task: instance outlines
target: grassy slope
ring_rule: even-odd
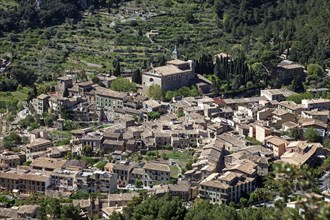
[[[107,14],[106,10],[97,11],[94,15],[84,15],[83,20],[76,25],[65,24],[40,30],[28,30],[17,35],[19,42],[11,42],[9,39],[11,34],[7,34],[0,39],[0,56],[5,55],[15,57],[14,64],[20,64],[31,67],[39,74],[48,73],[60,73],[64,70],[69,70],[84,69],[91,72],[105,72],[112,69],[112,63],[114,59],[118,59],[122,61],[122,65],[126,69],[133,69],[141,67],[144,61],[164,53],[169,57],[172,49],[177,45],[180,53],[184,57],[191,58],[193,55],[198,56],[202,51],[217,52],[221,50],[220,45],[218,40],[213,40],[212,37],[221,35],[215,25],[213,10],[203,6],[199,8],[193,4],[176,4],[169,8],[163,7],[159,0],[147,0],[139,5],[134,5],[133,1],[118,10],[112,10],[111,15]],[[146,21],[137,19],[138,27],[134,27],[132,22],[120,22],[119,16],[124,14],[125,6],[141,11],[145,9],[158,14],[165,13],[165,15],[152,18]],[[183,8],[190,8],[195,11],[194,15],[199,23],[193,25],[186,22],[184,16]],[[160,31],[160,35],[155,38],[156,44],[151,44],[144,33],[152,29],[156,29]],[[103,68],[90,67],[83,63],[79,62],[80,59],[91,63],[100,64],[104,66]],[[130,39],[134,39],[138,38],[138,30],[141,29],[143,34],[142,38],[138,40],[139,44],[131,43]],[[176,39],[180,36],[189,40],[183,45],[178,45]],[[110,23],[116,21],[116,28],[110,27]],[[122,43],[118,43],[118,38],[127,39]],[[48,33],[48,37],[45,37],[45,33]]]

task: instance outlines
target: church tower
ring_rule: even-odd
[[[175,47],[172,53],[172,57],[171,57],[174,61],[174,59],[178,59],[178,54],[176,46]]]

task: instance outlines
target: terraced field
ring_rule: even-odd
[[[6,34],[0,38],[0,57],[8,56],[13,58],[13,65],[20,64],[32,68],[39,74],[60,74],[64,71],[71,71],[84,69],[88,72],[93,73],[108,72],[113,70],[113,60],[119,60],[125,70],[132,70],[136,68],[141,68],[145,61],[156,63],[164,55],[169,58],[172,50],[176,45],[182,58],[195,58],[204,52],[216,53],[224,49],[225,42],[221,42],[221,33],[216,26],[213,10],[206,7],[198,7],[194,4],[184,4],[176,3],[169,7],[162,6],[164,1],[156,0],[149,0],[139,4],[133,1],[116,9],[111,9],[110,15],[105,9],[96,11],[92,14],[85,13],[82,20],[75,24],[68,20],[65,24],[42,29],[30,30],[15,34]],[[186,20],[185,15],[187,10],[192,11],[196,22],[190,25]],[[160,35],[153,37],[153,43],[147,38],[146,33],[151,30],[158,30]]]

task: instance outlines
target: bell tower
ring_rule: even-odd
[[[173,50],[171,58],[174,59],[178,59],[178,54],[176,46],[175,46],[174,50]]]

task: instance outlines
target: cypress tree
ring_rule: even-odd
[[[116,62],[114,73],[114,76],[119,77],[121,74],[121,68],[119,60],[118,62]]]
[[[66,87],[63,93],[63,97],[68,97],[69,95],[68,87],[67,89]]]
[[[138,69],[137,69],[133,72],[132,77],[132,81],[138,84],[142,84],[142,75],[140,70]]]

